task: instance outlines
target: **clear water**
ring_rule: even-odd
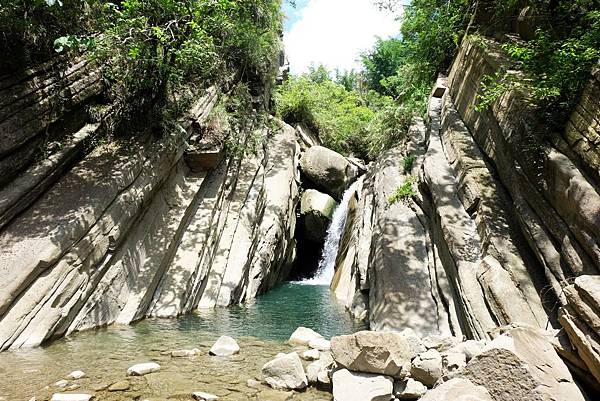
[[[249,305],[211,310],[177,319],[149,319],[131,326],[112,326],[108,328],[80,333],[55,341],[44,347],[33,349],[24,349],[0,353],[0,400],[28,400],[35,395],[36,401],[49,400],[53,393],[65,391],[53,385],[74,370],[84,370],[88,377],[68,383],[79,387],[71,391],[93,394],[100,400],[156,400],[175,399],[190,400],[192,391],[207,391],[220,396],[220,400],[255,400],[268,399],[270,389],[263,386],[256,390],[246,386],[247,379],[260,378],[261,366],[280,352],[290,352],[293,348],[284,343],[298,326],[310,327],[327,337],[353,332],[364,327],[355,322],[332,297],[327,286],[309,285],[298,283],[284,283]],[[236,338],[241,348],[241,353],[228,359],[208,356],[208,350],[214,341],[223,333]],[[161,365],[161,371],[142,377],[126,378],[126,369],[134,363],[156,361]],[[306,401],[331,400],[330,394],[312,388],[294,395],[294,400]],[[200,348],[201,354],[191,358],[171,358],[169,350]],[[131,385],[129,390],[122,392],[110,392],[102,388],[107,385],[127,378]]]

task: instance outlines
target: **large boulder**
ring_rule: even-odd
[[[331,221],[333,213],[338,203],[330,196],[313,189],[308,189],[303,194],[301,201],[301,216],[305,237],[314,242],[322,243],[325,238],[328,226]]]
[[[410,365],[411,361],[417,354],[416,349],[406,337],[398,333],[388,332],[361,331],[351,335],[332,337],[331,342],[331,349],[334,359],[338,365],[354,371],[382,374],[398,378],[404,378],[407,369]]]
[[[390,401],[393,397],[393,380],[388,376],[364,373],[357,373],[344,369],[336,371],[333,375],[333,391],[334,401]]]
[[[304,389],[308,384],[308,380],[306,375],[300,358],[297,353],[293,352],[292,353],[279,355],[274,359],[266,363],[262,368],[262,372],[265,378],[265,380],[272,388],[279,390],[297,390]]]
[[[427,392],[424,397],[420,398],[420,401],[493,401],[489,393],[485,387],[476,385],[466,379],[454,378]]]
[[[475,385],[484,386],[488,391],[494,401],[516,400],[523,401],[538,401],[542,400],[555,401],[584,401],[585,398],[574,381],[569,370],[541,330],[527,327],[510,327],[502,334],[486,345],[482,353],[473,358],[462,371],[458,373],[457,377],[468,379]]]
[[[302,171],[310,181],[322,190],[330,195],[339,201],[346,189],[356,178],[358,174],[358,168],[343,156],[333,150],[320,146],[313,146],[304,153],[300,160],[300,166]]]

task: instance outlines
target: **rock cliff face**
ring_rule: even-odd
[[[195,127],[201,126],[217,99],[217,90],[211,89],[197,101],[188,117],[161,142],[138,138],[93,144],[88,141],[101,128],[101,124],[79,124],[75,130],[62,137],[63,147],[49,157],[26,160],[19,173],[10,161],[3,167],[0,212],[0,349],[38,345],[47,339],[116,322],[129,323],[149,316],[172,317],[200,308],[224,306],[241,302],[265,291],[287,276],[294,255],[295,245],[293,237],[298,196],[297,181],[298,148],[294,129],[281,123],[276,127],[236,138],[242,148],[251,136],[261,137],[260,146],[252,155],[225,157],[213,170],[191,169],[182,157]],[[3,90],[15,94],[15,99],[3,106],[0,137],[3,160],[35,150],[37,136],[43,136],[64,113],[53,110],[46,115],[39,107],[52,99],[38,100],[46,94],[44,87],[23,101],[31,106],[16,106],[24,89],[55,78],[41,71],[24,82],[2,81]],[[86,64],[82,62],[64,79],[75,94],[71,103],[82,102],[98,91]],[[26,115],[38,125],[27,125],[20,115]],[[63,93],[48,89],[54,97]],[[16,114],[6,117],[13,108]]]
[[[600,182],[598,175],[600,117],[597,98],[600,88],[597,71],[562,133],[547,134],[536,108],[518,91],[507,92],[487,110],[477,112],[475,108],[482,78],[509,64],[498,43],[490,39],[474,40],[467,38],[462,45],[447,79],[439,79],[429,101],[427,122],[417,121],[410,130],[408,142],[390,151],[371,167],[357,190],[338,259],[333,291],[354,315],[367,315],[372,329],[400,331],[408,326],[420,335],[450,334],[488,340],[496,327],[513,323],[542,328],[564,328],[572,344],[560,350],[580,372],[591,371],[599,378],[600,333],[597,320],[600,297],[595,279],[600,272]],[[414,195],[395,202],[390,199],[397,188],[410,181],[410,175],[415,178]],[[411,171],[404,171],[404,158],[409,155],[417,156]]]

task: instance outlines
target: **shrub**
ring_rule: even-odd
[[[416,195],[416,192],[413,185],[415,181],[414,177],[408,176],[404,181],[402,185],[398,187],[394,193],[388,198],[388,204],[392,205],[401,201],[408,201],[412,197]]]
[[[408,154],[403,160],[403,170],[404,174],[407,174],[411,172],[414,163],[416,159],[416,155]]]

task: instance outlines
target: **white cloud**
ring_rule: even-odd
[[[284,36],[284,42],[292,73],[299,73],[306,72],[311,64],[322,64],[332,70],[336,68],[343,70],[357,69],[360,65],[357,61],[360,53],[372,47],[378,36],[384,38],[396,35],[399,30],[399,22],[395,20],[396,16],[388,11],[380,11],[373,4],[372,0],[310,0],[303,10],[299,19]]]

